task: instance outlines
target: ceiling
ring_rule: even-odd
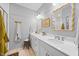
[[[32,10],[36,11],[41,7],[43,3],[19,3],[17,4],[26,8],[32,9]]]
[[[36,11],[44,4],[42,3],[16,3],[19,5],[23,7],[28,8],[32,10]],[[61,7],[62,6],[66,4],[67,3],[52,3],[53,7],[54,10]]]

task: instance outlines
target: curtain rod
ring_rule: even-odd
[[[8,13],[0,6],[0,7],[8,16]]]

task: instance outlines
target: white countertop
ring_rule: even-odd
[[[33,35],[40,39],[41,40],[47,43],[57,49],[66,54],[70,56],[78,56],[78,49],[74,44],[66,42],[62,43],[63,42],[55,42],[56,40],[54,42],[50,39],[55,39],[53,37],[47,36],[42,36],[41,34],[31,33],[31,35]],[[56,43],[57,43],[57,44],[56,45]]]

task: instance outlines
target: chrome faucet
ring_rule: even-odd
[[[59,36],[55,36],[55,40],[56,39],[60,40],[60,37]]]

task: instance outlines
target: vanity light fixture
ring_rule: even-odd
[[[44,16],[39,14],[36,16],[36,18],[42,20],[40,19],[44,19]]]

